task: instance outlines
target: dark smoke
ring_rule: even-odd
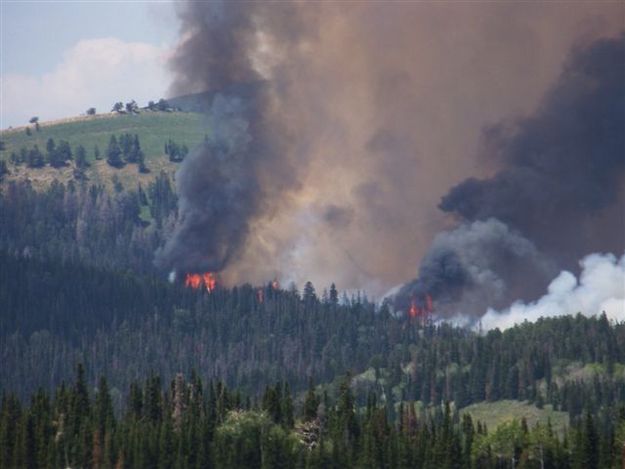
[[[325,209],[323,213],[323,219],[330,227],[335,228],[343,228],[348,226],[352,223],[354,215],[353,210],[348,207],[344,207],[333,204],[329,204]]]
[[[207,112],[207,130],[209,137],[185,159],[176,175],[176,184],[179,197],[178,220],[173,234],[164,247],[157,252],[155,262],[159,268],[180,272],[221,271],[240,251],[249,233],[253,219],[271,208],[273,195],[295,185],[293,172],[281,146],[286,139],[277,126],[271,124],[271,106],[273,90],[269,81],[259,73],[254,64],[254,52],[258,42],[257,32],[259,22],[271,22],[271,17],[264,14],[261,4],[238,2],[189,2],[179,7],[184,39],[171,63],[176,77],[172,93],[187,93],[194,90],[214,94]],[[275,39],[295,42],[302,29],[298,30],[296,22],[287,21],[293,11],[289,5],[277,5],[273,12],[283,20],[272,31]]]
[[[534,115],[484,132],[484,157],[476,159],[472,144],[484,122],[498,122],[511,110],[527,113],[553,80],[574,37],[600,37],[617,31],[619,6],[576,4],[565,9],[549,4],[488,2],[466,8],[453,3],[236,2],[180,3],[181,41],[172,63],[175,79],[171,95],[208,92],[208,141],[189,155],[177,175],[179,219],[172,237],[156,258],[162,269],[219,271],[226,282],[265,281],[275,275],[300,283],[309,279],[318,285],[336,280],[341,288],[366,288],[378,294],[410,275],[420,257],[419,278],[405,286],[396,300],[399,309],[430,292],[440,315],[468,312],[476,315],[518,299],[535,298],[558,269],[575,267],[575,262],[590,251],[623,251],[623,38],[602,41],[577,49]],[[472,174],[477,178],[459,184],[445,195],[446,188]]]
[[[209,127],[212,133],[211,137],[187,156],[176,177],[177,190],[180,198],[179,207],[179,219],[172,237],[157,255],[157,266],[184,272],[219,272],[237,251],[247,234],[249,227],[249,219],[259,208],[259,186],[255,170],[259,154],[267,158],[271,157],[269,149],[262,149],[257,129],[253,124],[258,121],[255,114],[258,103],[253,99],[244,100],[238,97],[218,94],[214,98],[209,114]]]
[[[555,87],[550,91],[536,115],[519,122],[513,135],[496,143],[494,156],[506,167],[492,178],[484,180],[469,179],[452,189],[443,199],[440,206],[444,211],[454,213],[466,220],[482,220],[493,217],[510,225],[532,240],[542,249],[570,265],[576,263],[582,255],[601,249],[623,249],[623,212],[617,218],[593,227],[591,232],[581,232],[576,229],[595,218],[602,210],[620,202],[625,156],[625,35],[612,40],[602,40],[574,54]]]
[[[623,252],[625,248],[625,203],[623,187],[625,171],[625,33],[617,38],[600,40],[587,47],[575,50],[554,87],[548,92],[536,114],[517,122],[513,129],[499,128],[486,133],[487,146],[502,169],[488,180],[468,179],[452,189],[442,200],[440,208],[459,217],[463,224],[453,231],[438,236],[420,266],[418,279],[404,286],[397,299],[397,306],[404,307],[410,295],[424,295],[427,291],[439,300],[444,315],[446,303],[456,305],[448,312],[482,314],[489,305],[496,308],[517,299],[534,299],[554,273],[554,267],[572,269],[583,255],[597,251]]]
[[[413,299],[419,301],[429,293],[436,301],[438,315],[452,315],[458,312],[456,308],[461,305],[463,314],[483,314],[488,307],[499,308],[508,304],[510,296],[521,295],[528,290],[537,293],[543,290],[545,282],[551,279],[557,272],[554,265],[539,252],[531,242],[496,219],[462,224],[454,230],[443,232],[436,236],[428,252],[421,262],[418,279],[404,286],[399,292],[395,307],[405,310]]]

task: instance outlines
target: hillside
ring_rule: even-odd
[[[37,145],[41,151],[45,152],[47,140],[51,138],[56,142],[63,140],[68,142],[74,154],[77,147],[81,144],[87,151],[87,160],[91,165],[86,171],[86,176],[93,182],[109,185],[113,174],[117,174],[122,183],[131,183],[137,181],[148,182],[162,170],[169,172],[175,170],[176,164],[169,161],[163,148],[169,139],[192,148],[202,141],[206,133],[201,114],[188,112],[143,112],[137,115],[121,114],[103,114],[41,123],[38,131],[31,125],[31,135],[27,135],[25,127],[3,130],[0,134],[0,140],[4,142],[4,151],[0,151],[0,159],[7,161],[9,173],[6,179],[29,179],[37,186],[47,186],[55,179],[67,182],[72,178],[73,164],[57,169],[46,166],[42,168],[30,168],[25,165],[16,166],[9,161],[12,152],[18,154],[22,148],[30,149]],[[150,173],[146,174],[139,174],[135,165],[130,165],[118,170],[111,167],[105,162],[106,149],[113,134],[117,137],[126,133],[138,136]],[[97,144],[102,160],[96,161],[94,149]]]
[[[488,429],[495,429],[505,423],[515,420],[519,421],[525,419],[529,427],[533,427],[538,423],[544,425],[551,424],[555,431],[562,433],[569,424],[568,414],[565,412],[554,410],[552,405],[545,405],[542,409],[530,403],[511,400],[501,400],[494,402],[483,402],[472,404],[462,409],[461,414],[470,414],[474,421],[479,421],[486,425]]]
[[[43,261],[0,252],[0,304],[7,306],[0,315],[0,388],[5,396],[0,407],[0,431],[5,428],[1,467],[29,467],[21,463],[28,454],[37,455],[38,467],[62,467],[64,454],[78,463],[70,467],[96,467],[85,462],[104,458],[123,467],[161,467],[158,463],[176,453],[180,467],[300,467],[294,461],[322,460],[302,467],[416,468],[449,467],[508,467],[502,461],[526,461],[514,467],[537,469],[539,456],[547,467],[614,467],[625,439],[625,384],[618,364],[624,363],[625,327],[601,317],[565,316],[520,325],[503,332],[492,331],[484,335],[447,325],[424,327],[359,298],[339,304],[337,292],[319,299],[311,285],[301,293],[272,286],[219,287],[211,293],[189,289],[178,283],[116,270],[90,267],[74,262]],[[596,466],[571,464],[584,458],[582,441],[593,441],[591,453],[606,463]],[[252,464],[278,451],[285,464]],[[574,381],[558,383],[561,370],[574,370]],[[34,427],[32,442],[28,447],[18,438]],[[198,466],[194,458],[199,455],[216,463]],[[385,465],[385,460],[403,460],[403,464]],[[437,464],[446,458],[463,464]],[[96,231],[89,235],[104,238]]]

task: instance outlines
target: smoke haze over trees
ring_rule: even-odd
[[[402,289],[399,296],[424,295],[424,289],[442,300],[455,303],[456,313],[483,314],[488,307],[501,308],[506,301],[535,299],[559,269],[576,269],[576,264],[584,255],[598,251],[624,253],[625,246],[625,106],[625,34],[613,39],[601,40],[573,52],[557,82],[546,95],[535,114],[514,123],[491,128],[485,138],[490,157],[503,168],[490,178],[481,180],[471,178],[454,187],[441,201],[440,208],[456,215],[464,223],[454,231],[438,235],[420,267],[420,279]],[[452,269],[445,260],[451,257],[458,260]]]
[[[625,46],[622,2],[188,2],[174,4],[181,23],[179,43],[170,56],[173,99],[150,102],[146,110],[120,101],[117,113],[29,127],[3,132],[0,151],[0,468],[30,467],[419,468],[617,468],[625,452]]]
[[[369,4],[346,10],[340,5],[232,3],[185,3],[178,8],[184,34],[172,61],[173,93],[212,92],[207,114],[208,141],[191,152],[179,169],[180,218],[174,233],[155,259],[163,271],[218,270],[226,282],[259,281],[278,275],[284,280],[333,278],[346,287],[364,288],[379,294],[419,273],[419,281],[407,283],[394,305],[403,310],[412,299],[434,288],[439,314],[483,314],[488,307],[501,308],[518,299],[536,299],[562,268],[576,270],[579,259],[599,249],[620,254],[625,247],[622,225],[623,201],[623,71],[623,44],[609,5],[594,9],[576,4],[565,19],[548,6],[533,9],[516,6],[513,20],[508,6],[487,5],[474,8],[456,35],[483,53],[467,63],[455,39],[447,43],[426,21],[434,19],[449,27],[458,11],[444,6],[410,5],[384,8]],[[593,14],[602,17],[602,27],[579,33],[579,20]],[[531,21],[536,12],[561,18],[546,30]],[[493,24],[509,22],[504,41],[493,41]],[[456,55],[464,77],[477,77],[460,81],[457,70],[448,68]],[[386,40],[376,44],[364,33],[375,29]],[[527,43],[551,45],[540,57]],[[508,74],[500,79],[480,71],[497,68]],[[435,235],[456,225],[457,231]]]

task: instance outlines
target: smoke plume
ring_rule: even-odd
[[[206,126],[209,133],[203,144],[193,150],[184,161],[176,176],[177,191],[179,196],[178,221],[173,234],[164,247],[156,253],[156,263],[160,268],[182,272],[220,272],[238,255],[249,233],[251,221],[269,209],[271,191],[281,192],[294,183],[294,176],[282,144],[286,141],[285,133],[279,131],[279,125],[271,123],[271,84],[255,66],[252,50],[259,39],[255,34],[255,21],[272,20],[253,5],[212,3],[208,5],[194,2],[186,5],[181,11],[183,30],[190,32],[171,61],[178,74],[175,87],[180,90],[197,89],[212,92],[207,112]],[[274,29],[272,39],[296,43],[295,24],[290,27]],[[277,7],[275,13],[289,15],[289,6]]]
[[[532,287],[536,293],[544,288],[545,282],[552,278],[555,271],[554,265],[539,252],[531,242],[496,219],[462,224],[456,230],[443,232],[436,236],[430,248],[420,265],[418,280],[405,285],[399,292],[396,306],[404,310],[415,299],[424,298],[427,293],[437,300],[437,311],[439,315],[456,313],[459,304],[464,314],[481,314],[489,307],[500,308],[509,304],[509,298],[522,294],[516,290],[520,285],[525,292]]]
[[[536,301],[526,304],[518,302],[501,312],[489,309],[481,320],[482,328],[491,329],[497,328],[504,329],[525,321],[534,321],[541,317],[581,313],[589,316],[599,314],[606,313],[609,319],[621,322],[625,321],[625,255],[619,259],[611,254],[604,255],[594,254],[586,257],[580,262],[581,268],[581,273],[578,280],[570,271],[562,271],[549,285],[547,293]]]
[[[364,2],[190,2],[179,5],[182,38],[171,63],[175,78],[171,95],[210,91],[212,96],[207,113],[208,140],[185,159],[176,178],[180,202],[178,223],[170,240],[156,257],[162,269],[219,271],[226,282],[263,282],[277,275],[283,283],[311,280],[320,287],[334,280],[340,288],[363,288],[377,295],[413,276],[418,265],[419,278],[405,285],[395,303],[403,309],[412,297],[432,292],[439,313],[451,316],[463,304],[475,316],[489,307],[502,308],[516,298],[532,300],[561,268],[576,269],[575,260],[592,251],[623,251],[623,231],[616,229],[623,212],[623,170],[616,151],[622,143],[622,86],[622,46],[613,37],[621,26],[622,5],[577,2],[563,8],[562,4],[508,3],[459,4]],[[573,43],[577,49],[566,59]]]
[[[625,161],[625,33],[619,37],[599,41],[586,48],[574,51],[559,80],[548,93],[535,114],[507,128],[492,129],[488,138],[492,155],[504,168],[491,178],[481,180],[469,179],[455,187],[443,199],[439,207],[445,211],[455,213],[465,220],[482,220],[493,217],[508,224],[536,243],[540,249],[569,266],[573,266],[582,255],[602,249],[620,252],[624,247],[624,211],[614,218],[600,219],[602,212],[610,207],[623,208],[622,192]]]
[[[443,303],[454,303],[451,313],[482,314],[488,307],[498,308],[517,299],[526,300],[536,298],[555,268],[573,268],[580,256],[602,249],[620,253],[625,250],[625,200],[623,191],[625,165],[625,35],[612,39],[604,39],[573,52],[560,77],[546,95],[535,114],[512,124],[490,129],[485,138],[490,155],[502,169],[488,179],[471,178],[454,187],[442,200],[440,208],[459,217],[464,223],[453,231],[439,235],[424,258],[418,278],[400,290],[399,299],[408,295],[422,295],[427,291]],[[495,227],[495,237],[492,229],[484,229],[488,225]]]
[[[212,133],[210,138],[188,156],[177,175],[177,188],[180,199],[179,208],[179,220],[172,237],[161,251],[157,252],[157,264],[163,267],[185,272],[221,271],[236,252],[246,236],[249,228],[248,219],[258,208],[259,183],[255,175],[256,156],[272,158],[265,154],[269,149],[262,149],[260,136],[255,128],[254,99],[244,101],[240,97],[217,94],[209,110],[209,123]]]

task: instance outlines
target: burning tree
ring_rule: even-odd
[[[208,272],[203,273],[187,273],[184,280],[185,286],[195,289],[199,289],[205,287],[209,293],[215,290],[217,283],[217,279],[214,273]]]

